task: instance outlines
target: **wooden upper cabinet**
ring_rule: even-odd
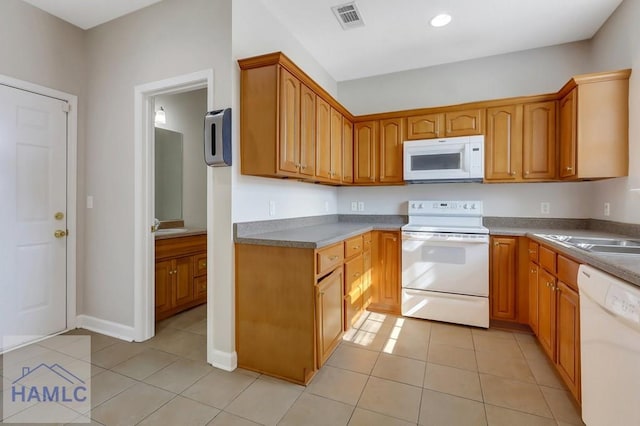
[[[300,91],[300,166],[299,171],[301,175],[311,176],[315,176],[316,137],[316,94],[310,89],[302,83]]]
[[[378,139],[378,121],[368,121],[364,122],[357,122],[354,126],[354,139],[353,143],[354,147],[353,151],[354,159],[354,183],[375,183],[377,178],[377,163]]]
[[[279,104],[280,119],[279,170],[283,172],[289,172],[297,175],[300,165],[300,135],[299,131],[300,115],[300,81],[282,67],[280,70],[280,106]]]
[[[500,107],[488,108],[487,113],[487,128],[485,144],[485,180],[515,181],[519,179],[522,165],[522,105],[508,105]]]
[[[404,130],[404,119],[399,118],[394,119],[380,120],[379,126],[380,136],[379,142],[380,150],[379,148],[380,158],[379,181],[383,183],[398,183],[403,181],[403,152]]]
[[[628,172],[629,82],[630,70],[619,71],[585,75],[573,77],[560,92],[561,98],[559,108],[560,132],[560,179],[594,179],[627,176]]]
[[[343,150],[342,140],[343,138],[343,115],[332,107],[330,113],[330,165],[330,180],[340,183],[342,180],[342,176],[343,162],[342,164]]]
[[[524,105],[523,163],[522,177],[526,180],[549,180],[557,177],[556,167],[556,101],[533,103]]]
[[[577,135],[576,122],[576,111],[577,107],[576,102],[576,89],[574,89],[559,101],[560,143],[560,160],[559,164],[560,172],[559,171],[560,178],[567,179],[572,178],[576,176],[576,139]]]
[[[343,125],[342,142],[343,146],[342,171],[342,183],[352,184],[354,175],[353,172],[353,154],[354,150],[353,137],[353,123],[343,116]]]
[[[445,136],[448,137],[475,135],[483,135],[484,130],[485,109],[471,109],[469,110],[464,110],[447,112],[444,114],[445,124]]]
[[[331,157],[331,107],[325,100],[318,96],[316,98],[316,176],[327,181],[331,179],[331,168],[332,164]]]
[[[445,118],[443,113],[437,113],[433,114],[429,114],[413,116],[409,116],[407,119],[407,140],[413,140],[426,139],[439,138],[444,136]]]

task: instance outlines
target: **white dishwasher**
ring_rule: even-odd
[[[578,284],[580,292],[580,300],[582,407],[582,418],[587,426],[613,426],[640,425],[640,288],[586,265],[580,265],[578,277]]]

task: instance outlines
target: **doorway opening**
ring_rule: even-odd
[[[207,319],[204,323],[206,334],[206,359],[210,362],[210,347],[213,340],[212,313],[212,292],[206,292],[206,286],[212,282],[211,262],[206,261],[212,234],[207,219],[212,213],[210,196],[211,174],[204,165],[202,139],[195,141],[191,131],[180,131],[178,114],[187,116],[191,120],[199,120],[201,128],[206,111],[213,109],[213,69],[198,72],[142,85],[135,87],[135,231],[134,256],[135,272],[134,317],[135,341],[142,341],[152,338],[156,332],[156,304],[166,302],[162,298],[156,301],[156,226],[156,211],[165,216],[160,222],[160,228],[166,229],[164,238],[170,238],[172,233],[184,234],[184,230],[178,228],[195,228],[206,233],[202,244],[202,234],[190,236],[198,247],[163,264],[162,278],[170,280],[161,285],[173,285],[170,296],[174,302],[180,298],[182,302],[191,299],[185,306],[193,307],[206,300],[206,305],[194,308]],[[182,138],[182,184],[168,183],[171,187],[158,196],[161,202],[168,197],[167,206],[156,207],[156,171],[155,144],[157,127],[161,144],[168,145],[170,149],[162,155],[169,156],[181,151],[175,147]],[[168,106],[191,97],[204,99],[203,112],[179,111]],[[197,185],[204,186],[204,201],[202,191],[190,191],[187,197],[184,184],[193,179],[198,179]],[[186,201],[194,197],[199,197],[194,203],[205,209],[185,214]],[[193,287],[176,288],[180,279],[188,275],[192,276]],[[205,298],[194,299],[194,293],[199,284],[204,285]],[[156,124],[156,112],[162,106],[166,122]],[[204,169],[205,178],[201,181],[202,173],[192,174],[197,160]],[[169,170],[168,176],[159,177],[161,181],[178,176],[178,170]],[[195,155],[195,148],[187,153],[187,142],[192,149],[192,144],[199,144],[199,161]],[[177,198],[178,187],[182,188],[182,196]],[[160,160],[174,165],[176,161],[165,160]]]

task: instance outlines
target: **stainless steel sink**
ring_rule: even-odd
[[[587,237],[581,237],[562,235],[544,235],[545,238],[587,251],[597,253],[620,254],[640,254],[640,240],[621,238]]]

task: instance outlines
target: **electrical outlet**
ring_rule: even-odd
[[[269,203],[269,216],[275,216],[276,212],[276,204],[274,200],[270,200]]]
[[[603,212],[604,216],[610,216],[610,204],[609,202],[605,202],[604,205],[604,210]]]
[[[542,214],[549,214],[550,212],[550,203],[548,202],[541,202],[540,206],[540,210]]]
[[[89,209],[93,209],[94,203],[94,201],[93,196],[89,195],[86,200],[86,208]]]
[[[363,212],[365,207],[364,206],[364,202],[358,202],[358,210],[359,212]]]
[[[351,211],[357,211],[358,209],[358,205],[357,201],[352,201],[351,204]]]

